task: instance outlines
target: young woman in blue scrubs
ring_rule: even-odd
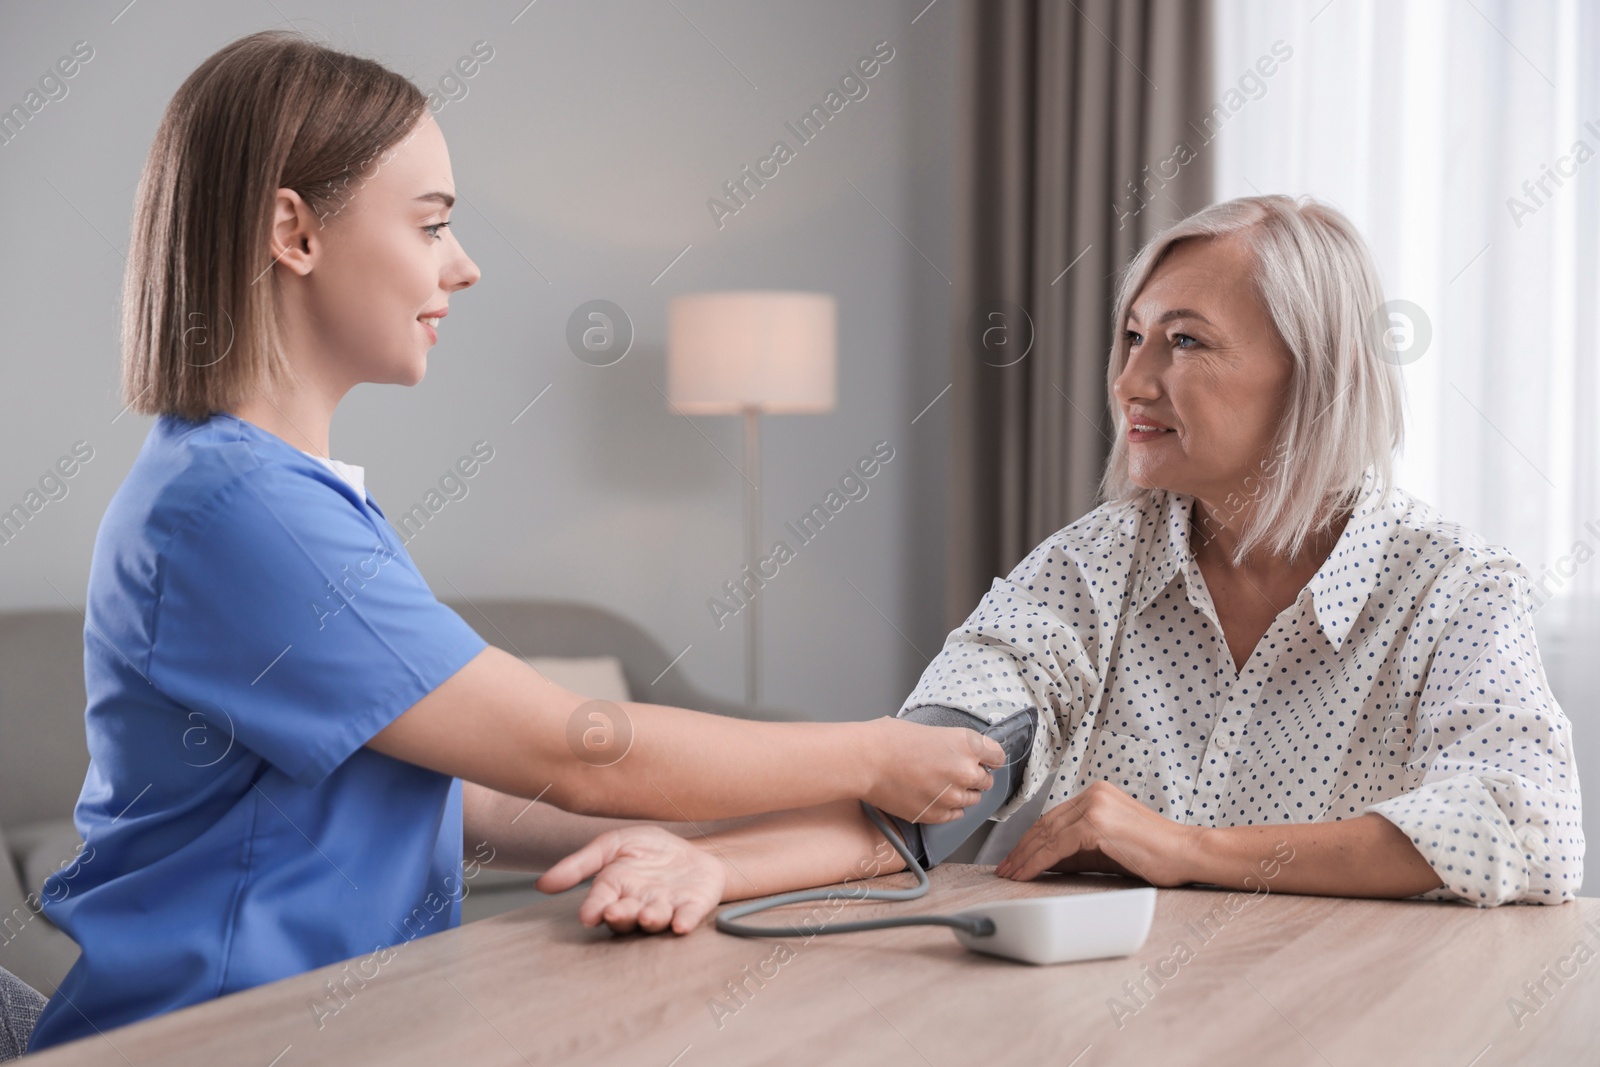
[[[244,37],[205,61],[177,92],[160,125],[139,186],[124,298],[124,392],[132,410],[158,417],[101,523],[90,572],[84,637],[90,767],[75,814],[85,846],[77,862],[46,882],[44,913],[81,945],[82,955],[51,998],[29,1044],[36,1050],[458,925],[465,849],[537,870],[593,836],[596,815],[679,821],[717,819],[860,797],[905,818],[944,822],[979,797],[1002,753],[967,730],[937,730],[890,718],[847,724],[765,724],[633,703],[620,706],[633,734],[625,759],[584,761],[567,730],[585,700],[491,645],[433,596],[355,468],[330,459],[329,430],[338,401],[359,382],[418,384],[450,297],[480,275],[448,228],[455,187],[444,140],[417,87],[382,67],[281,32]],[[552,806],[523,819],[534,797]],[[618,904],[649,915],[651,902]]]

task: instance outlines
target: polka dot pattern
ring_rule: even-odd
[[[1570,724],[1550,692],[1534,638],[1528,572],[1507,550],[1489,545],[1397,487],[1385,502],[1370,470],[1356,509],[1326,561],[1236,670],[1188,539],[1192,497],[1154,490],[1138,501],[1106,504],[1041,543],[1004,579],[997,579],[971,616],[949,636],[901,710],[941,704],[996,721],[1022,706],[1044,709],[1021,789],[996,816],[1003,819],[1046,788],[1046,811],[1096,780],[1109,781],[1175,822],[1212,826],[1326,822],[1377,812],[1405,832],[1445,883],[1424,896],[1490,906],[1508,902],[1558,903],[1574,897],[1582,880],[1583,834]]]

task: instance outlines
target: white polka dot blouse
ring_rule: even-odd
[[[1236,671],[1187,536],[1193,497],[1164,491],[1101,506],[1036,547],[946,640],[900,711],[940,704],[996,721],[1022,706],[1043,710],[1021,788],[996,817],[1004,819],[1044,788],[1046,810],[1097,780],[1109,781],[1175,822],[1212,826],[1326,822],[1376,812],[1404,831],[1444,882],[1424,899],[1456,899],[1487,907],[1508,902],[1555,903],[1574,897],[1582,879],[1583,836],[1570,724],[1551,694],[1535,643],[1528,572],[1510,553],[1439,517],[1431,507],[1395,487],[1385,507],[1371,471],[1354,511],[1329,557]]]

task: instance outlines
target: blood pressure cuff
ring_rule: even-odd
[[[909,849],[924,869],[931,869],[950,855],[1009,800],[1021,783],[1028,755],[1031,750],[1037,721],[1035,708],[1023,708],[993,724],[966,711],[935,705],[925,705],[910,710],[899,717],[927,725],[967,727],[995,740],[1005,752],[1005,765],[992,770],[994,783],[957,821],[925,825],[890,817]]]

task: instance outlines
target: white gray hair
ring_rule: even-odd
[[[1251,279],[1257,296],[1293,359],[1287,404],[1269,455],[1263,462],[1254,504],[1233,557],[1236,566],[1258,547],[1293,560],[1308,540],[1354,505],[1369,469],[1374,472],[1386,504],[1392,485],[1392,460],[1403,445],[1403,385],[1397,362],[1382,348],[1381,329],[1373,326],[1385,298],[1369,249],[1349,219],[1335,208],[1308,197],[1270,195],[1239,198],[1205,207],[1150,240],[1126,268],[1117,292],[1107,382],[1116,434],[1101,484],[1102,500],[1138,500],[1159,491],[1136,486],[1129,477],[1125,419],[1112,387],[1128,360],[1127,323],[1131,305],[1168,252],[1180,241],[1237,235],[1252,251]]]

